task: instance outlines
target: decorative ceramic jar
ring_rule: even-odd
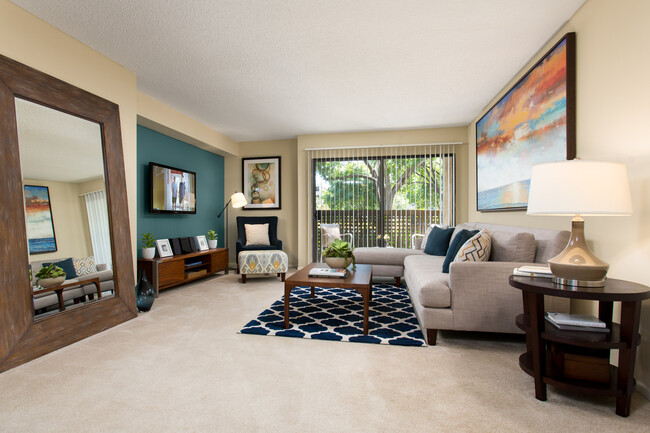
[[[325,263],[332,268],[347,268],[352,262],[352,258],[350,257],[346,258],[336,257],[326,257],[325,259]]]
[[[145,271],[141,269],[140,277],[138,282],[135,288],[136,292],[136,304],[138,311],[145,312],[149,311],[151,308],[155,299],[155,292],[152,286],[149,282],[146,277]]]

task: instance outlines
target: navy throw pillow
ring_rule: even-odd
[[[63,269],[66,274],[66,279],[72,279],[78,277],[75,270],[72,258],[70,258],[54,263],[57,266]],[[48,266],[52,263],[43,263],[43,267]]]
[[[454,260],[459,251],[462,246],[466,242],[475,235],[479,233],[479,230],[469,230],[463,229],[457,234],[451,242],[444,261],[442,269],[442,273],[449,273],[449,269],[450,265]]]
[[[454,231],[453,227],[445,229],[437,226],[434,226],[430,232],[424,249],[424,253],[437,256],[446,256],[450,243],[451,237]]]

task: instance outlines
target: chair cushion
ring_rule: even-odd
[[[412,255],[420,255],[424,254],[423,251],[406,248],[369,247],[362,247],[353,249],[353,253],[358,264],[387,265],[403,266],[405,257]]]
[[[245,224],[246,238],[246,246],[255,245],[270,245],[269,236],[269,224],[268,223],[264,224]]]
[[[462,245],[453,262],[472,261],[488,261],[491,250],[491,238],[487,230],[483,229],[477,234]]]
[[[525,232],[514,233],[502,231],[491,231],[490,234],[492,238],[492,244],[490,260],[504,262],[518,262],[531,263],[535,262],[536,246],[535,236],[531,233]]]
[[[454,231],[454,228],[443,228],[436,226],[434,226],[429,234],[424,251],[426,254],[440,256],[445,256],[449,247],[451,237]]]
[[[444,261],[442,268],[442,272],[448,274],[449,272],[449,265],[455,258],[463,244],[475,235],[479,233],[479,230],[475,230],[471,231],[469,230],[463,229],[457,233],[451,242]]]

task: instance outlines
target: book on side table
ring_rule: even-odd
[[[548,266],[522,266],[513,270],[513,275],[520,276],[538,277],[545,278],[552,278],[553,274]]]
[[[575,331],[581,331],[607,333],[610,331],[609,330],[604,322],[593,316],[589,315],[559,313],[547,312],[545,320],[560,330]]]
[[[348,274],[348,270],[344,268],[312,268],[309,272],[308,277],[328,278],[346,278]]]

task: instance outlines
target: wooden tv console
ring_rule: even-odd
[[[202,278],[209,276],[222,271],[228,274],[228,249],[224,248],[217,248],[208,250],[162,258],[146,259],[140,258],[137,263],[138,275],[143,268],[147,277],[153,286],[157,297],[159,291]]]

